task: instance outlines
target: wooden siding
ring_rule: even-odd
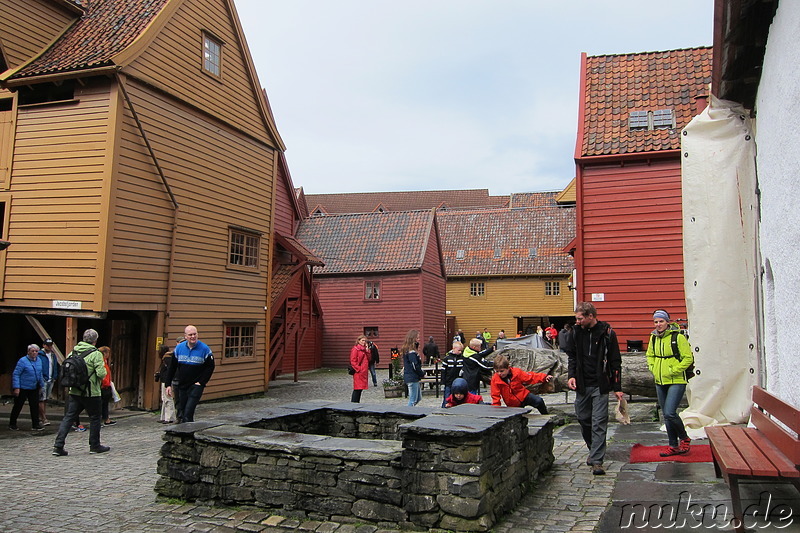
[[[569,275],[560,276],[546,277],[506,277],[463,279],[447,279],[447,310],[455,319],[455,329],[462,329],[467,338],[473,337],[478,330],[488,328],[494,339],[500,329],[504,329],[507,337],[516,336],[517,316],[539,316],[543,317],[570,316],[574,313],[572,294],[567,287]],[[545,281],[560,281],[560,296],[545,296]],[[471,282],[483,282],[485,287],[485,297],[470,297],[470,286]]]
[[[144,80],[201,109],[266,143],[276,147],[275,141],[270,137],[257,100],[264,98],[257,80],[251,82],[247,68],[248,61],[239,39],[225,0],[185,0],[147,49],[129,65],[124,68],[126,73]],[[204,30],[223,42],[222,61],[222,75],[218,78],[202,71],[202,37]]]
[[[38,54],[66,29],[76,16],[56,7],[53,3],[39,0],[10,0],[0,2],[0,40],[9,68],[16,68]]]
[[[0,88],[0,100],[4,100],[7,104],[10,99],[12,104],[11,109],[4,111],[0,109],[0,189],[8,189],[8,182],[13,160],[13,156],[15,132],[15,122],[16,114],[15,103],[13,99],[14,95],[6,90]]]
[[[285,174],[285,170],[279,164],[275,183],[275,195],[274,230],[284,236],[294,236],[297,224],[300,215],[294,209],[294,202],[290,196],[295,194],[294,190],[290,191],[287,185],[287,178]]]
[[[103,197],[104,181],[110,173],[110,163],[107,143],[110,101],[108,84],[88,85],[75,91],[76,103],[18,108],[13,166],[10,186],[13,202],[9,220],[8,237],[14,244],[7,252],[4,306],[51,308],[53,299],[83,302],[83,309],[99,309],[96,288],[103,285],[103,273],[98,269],[101,237],[105,223],[102,213],[107,199]]]
[[[424,331],[420,333],[425,336],[420,340],[424,344],[429,336],[433,336],[436,342],[441,346],[446,339],[446,324],[445,317],[446,295],[446,282],[444,277],[437,232],[431,231],[426,248],[421,277],[421,292],[420,296],[422,303]]]
[[[217,369],[207,392],[207,398],[264,391],[265,358],[268,330],[266,326],[267,284],[271,230],[272,178],[276,155],[271,148],[225,127],[162,93],[130,82],[127,89],[155,153],[180,206],[172,286],[173,298],[166,338],[177,338],[188,323],[196,324],[202,338],[216,354]],[[143,304],[152,309],[164,305],[169,258],[171,205],[131,116],[126,112],[121,137],[119,172],[117,176],[114,239],[109,307],[121,309]],[[228,267],[229,225],[248,228],[261,233],[259,267],[249,272]],[[256,357],[245,360],[223,359],[224,323],[251,322],[257,324]]]
[[[358,335],[363,334],[364,327],[379,327],[379,337],[372,340],[379,346],[381,357],[380,368],[388,368],[389,348],[400,345],[409,329],[419,329],[422,340],[427,335],[426,331],[437,327],[432,325],[425,327],[421,291],[420,273],[411,273],[370,276],[316,276],[323,313],[323,331],[322,362],[325,367],[346,367],[349,361],[349,353]],[[364,301],[364,285],[365,281],[381,281],[381,301]]]
[[[652,310],[663,307],[668,310],[673,318],[686,318],[683,270],[681,188],[680,160],[673,159],[649,163],[586,167],[582,173],[582,210],[583,224],[582,243],[580,247],[582,270],[578,275],[582,298],[591,301],[593,293],[603,293],[605,301],[595,302],[600,319],[609,322],[616,331],[623,351],[629,338],[646,341],[652,328]]]
[[[306,286],[303,307],[302,325],[310,325],[300,343],[298,354],[298,371],[305,371],[317,369],[322,365],[322,356],[319,344],[319,333],[321,326],[320,317],[310,309],[311,303],[307,295],[311,287]],[[280,369],[280,374],[293,374],[295,359],[295,336],[293,332],[288,336],[285,352]],[[289,298],[301,298],[301,283],[308,283],[301,277],[297,283],[293,285],[289,292]]]

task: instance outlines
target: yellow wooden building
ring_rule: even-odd
[[[0,4],[0,239],[10,243],[0,258],[0,388],[27,345],[50,335],[62,352],[68,351],[86,328],[95,328],[114,354],[113,377],[126,405],[155,408],[159,401],[153,375],[157,367],[156,346],[162,341],[172,345],[188,323],[198,326],[200,338],[212,348],[218,365],[204,398],[263,391],[268,384],[269,289],[275,178],[282,144],[257,77],[232,0],[17,0]]]

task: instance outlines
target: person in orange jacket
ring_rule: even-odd
[[[511,367],[508,358],[501,354],[494,360],[494,373],[490,383],[492,402],[492,406],[501,406],[501,399],[509,407],[518,407],[531,406],[535,408],[542,414],[548,414],[547,408],[543,399],[529,391],[525,386],[540,383],[550,382],[553,376],[544,373],[528,372],[515,367]]]

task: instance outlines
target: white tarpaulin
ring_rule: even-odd
[[[682,137],[682,170],[684,278],[690,337],[696,367],[701,373],[689,382],[687,393],[689,406],[681,415],[693,438],[703,434],[705,425],[748,422],[752,386],[758,382],[758,303],[757,198],[756,194],[755,143],[748,114],[739,104],[712,98],[709,106],[685,127]]]

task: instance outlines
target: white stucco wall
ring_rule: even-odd
[[[767,388],[793,405],[800,406],[800,67],[800,1],[781,2],[770,30],[764,61],[764,66],[756,103],[757,170],[761,196],[760,242],[763,268],[765,376]],[[731,310],[736,308],[734,301]]]

